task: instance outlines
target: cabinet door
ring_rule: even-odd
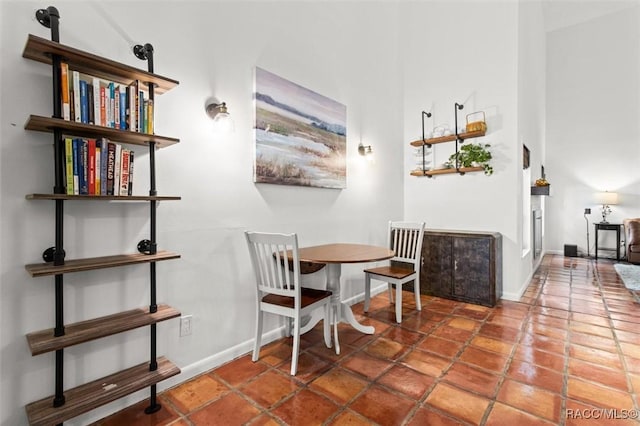
[[[453,264],[452,248],[453,240],[452,236],[436,235],[429,235],[425,233],[423,241],[423,262],[421,268],[421,286],[425,293],[446,297],[452,295],[452,286]]]
[[[477,238],[465,236],[464,238],[455,237],[453,243],[454,262],[453,285],[453,295],[470,301],[474,301],[485,304],[491,302],[491,294],[494,285],[491,279],[491,242],[490,238]]]

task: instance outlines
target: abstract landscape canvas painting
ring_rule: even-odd
[[[256,152],[254,172],[255,183],[266,183],[342,189],[346,187],[346,106],[260,68],[256,68],[255,79],[255,124]]]

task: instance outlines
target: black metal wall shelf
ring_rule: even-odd
[[[461,133],[458,132],[458,111],[463,109],[463,104],[454,103],[455,123],[455,134],[429,138],[425,138],[425,130],[424,123],[425,117],[431,117],[431,113],[422,111],[422,139],[410,142],[410,145],[416,147],[422,147],[422,169],[411,171],[409,175],[419,177],[432,177],[436,175],[457,173],[461,175],[470,172],[475,172],[484,171],[484,167],[460,167],[458,160],[459,145],[468,139],[485,136],[486,132],[485,130],[472,131]],[[429,170],[426,170],[425,151],[425,147],[430,147],[435,144],[447,143],[450,142],[455,142],[456,163],[455,167]]]

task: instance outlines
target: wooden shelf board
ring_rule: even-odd
[[[76,323],[65,325],[65,335],[56,337],[54,333],[54,328],[30,333],[26,337],[33,356],[60,349],[141,327],[181,316],[179,311],[165,304],[159,304],[156,312],[150,313],[148,307],[135,309]]]
[[[36,277],[100,269],[129,265],[175,259],[180,258],[179,254],[166,251],[160,251],[155,254],[144,254],[140,253],[116,255],[90,258],[76,259],[66,260],[64,265],[54,265],[52,262],[25,265],[26,270],[32,277]]]
[[[468,132],[455,135],[444,136],[440,137],[427,139],[426,142],[421,139],[409,143],[413,146],[419,147],[426,144],[436,144],[454,141],[458,138],[462,140],[480,137],[485,136],[486,132],[484,131],[475,131],[473,132]]]
[[[464,167],[457,169],[453,168],[443,169],[428,170],[423,172],[421,171],[413,171],[410,173],[412,176],[416,176],[420,177],[425,176],[431,176],[443,174],[463,173],[484,171],[484,167]]]
[[[24,127],[26,130],[30,130],[51,133],[56,129],[60,129],[64,136],[70,136],[91,138],[104,137],[113,141],[136,145],[148,146],[150,142],[155,142],[157,148],[163,148],[178,143],[179,139],[175,138],[150,134],[129,131],[65,120],[60,118],[45,117],[31,114]]]
[[[150,386],[180,373],[180,369],[165,357],[159,357],[157,370],[149,372],[149,364],[145,363],[99,379],[64,392],[66,403],[59,407],[52,407],[53,395],[29,404],[25,407],[30,425],[47,426],[58,424],[125,396]]]
[[[71,70],[108,80],[129,85],[136,80],[146,83],[154,83],[154,94],[161,94],[177,86],[179,82],[175,80],[152,73],[124,64],[114,61],[30,34],[27,40],[22,57],[48,64],[52,63],[51,55],[56,54],[62,57],[62,61],[67,62]],[[146,65],[146,61],[140,63]]]
[[[34,194],[27,194],[25,198],[29,200],[80,200],[87,201],[85,200],[96,201],[162,201],[179,200],[182,198],[178,196],[118,196],[96,195],[78,195],[56,194],[44,194],[36,193]]]

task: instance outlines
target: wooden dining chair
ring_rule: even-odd
[[[263,319],[264,312],[275,314],[293,319],[293,345],[291,365],[291,375],[296,375],[300,342],[301,317],[320,307],[324,307],[324,339],[327,347],[331,347],[330,321],[331,305],[331,291],[308,288],[303,288],[300,284],[300,263],[298,259],[298,243],[296,234],[284,234],[249,232],[245,233],[255,277],[257,293],[257,310],[255,342],[252,359],[255,363],[258,359],[261,346]],[[290,274],[288,269],[289,257],[293,260],[293,270]]]
[[[417,310],[421,311],[420,290],[420,266],[425,222],[397,222],[389,221],[388,242],[390,248],[395,251],[395,256],[391,259],[392,265],[368,269],[365,269],[365,292],[364,311],[368,312],[370,300],[370,285],[371,279],[388,282],[388,291],[390,303],[393,303],[393,297],[392,284],[396,287],[395,307],[397,324],[402,322],[402,284],[414,280],[415,301]],[[408,266],[397,266],[393,261],[410,265]]]

